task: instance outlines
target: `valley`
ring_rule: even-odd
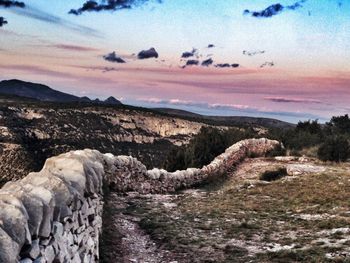
[[[121,159],[118,169],[108,173],[103,192],[103,208],[99,254],[99,262],[150,262],[154,263],[231,262],[347,262],[350,254],[348,247],[350,241],[348,191],[350,179],[348,163],[321,162],[312,153],[319,147],[323,136],[330,128],[336,134],[340,132],[336,126],[347,122],[347,116],[332,119],[333,125],[322,126],[315,122],[301,122],[297,125],[265,118],[205,116],[172,109],[150,109],[121,105],[104,105],[92,102],[64,103],[56,101],[47,102],[31,98],[2,94],[0,98],[0,184],[22,180],[31,172],[39,172],[48,158],[72,151],[84,149],[93,149]],[[167,171],[160,169],[167,163],[176,168],[178,160],[185,164],[192,158],[204,158],[206,154],[219,154],[228,143],[252,137],[264,137],[284,139],[288,148],[275,147],[278,142],[264,139],[239,142],[215,159],[209,159],[196,163],[197,168],[180,166],[183,171]],[[43,244],[41,255],[48,257]],[[270,152],[264,143],[276,148]],[[290,156],[278,156],[287,152]],[[182,160],[181,154],[188,159]]]

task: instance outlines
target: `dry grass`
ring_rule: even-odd
[[[343,255],[349,254],[350,232],[346,228],[350,226],[350,169],[349,165],[327,166],[327,173],[305,175],[297,177],[286,177],[270,183],[263,183],[258,180],[261,173],[274,166],[279,167],[284,164],[263,160],[257,160],[242,166],[236,173],[237,176],[228,181],[218,190],[187,193],[162,198],[148,196],[131,200],[128,213],[141,218],[141,225],[158,243],[174,253],[174,260],[181,262],[349,262],[349,258]],[[172,203],[171,207],[164,203]],[[265,162],[272,162],[268,166]],[[249,174],[244,169],[250,170]],[[339,233],[336,229],[342,229]]]

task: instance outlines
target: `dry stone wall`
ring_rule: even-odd
[[[264,156],[281,144],[279,142],[263,138],[261,139],[250,139],[241,141],[228,148],[225,152],[214,159],[210,164],[199,169],[195,168],[189,168],[185,170],[173,172],[168,172],[165,170],[159,169],[147,170],[143,164],[134,158],[126,156],[122,156],[111,158],[113,161],[113,171],[105,177],[111,189],[118,192],[122,192],[135,191],[143,194],[154,193],[166,193],[173,192],[177,190],[195,186],[209,180],[221,175],[239,163],[248,156]]]
[[[19,181],[7,183],[0,191],[0,262],[8,263],[17,262],[98,262],[98,252],[99,236],[102,224],[102,183],[104,172],[103,155],[96,151],[87,150],[73,152],[49,159],[40,173],[32,173]]]
[[[76,151],[48,159],[40,172],[30,174],[19,181],[7,183],[0,191],[0,263],[21,262],[25,263],[38,262],[53,262],[57,263],[74,262],[99,262],[99,237],[102,225],[103,193],[103,184],[112,190],[121,192],[132,191],[143,193],[159,193],[175,191],[182,188],[191,187],[223,173],[251,154],[256,155],[264,155],[278,146],[278,142],[265,139],[252,139],[239,142],[228,149],[211,163],[201,169],[189,169],[172,173],[163,170],[155,169],[148,171],[142,163],[132,157],[124,156],[115,156],[92,150]]]

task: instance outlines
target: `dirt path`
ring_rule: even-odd
[[[152,240],[148,234],[139,227],[137,218],[122,213],[122,209],[125,213],[127,198],[122,197],[115,194],[111,194],[105,204],[104,225],[101,248],[101,262],[113,262],[128,263],[132,262],[143,263],[163,263],[172,262],[169,258],[169,252],[161,250]]]

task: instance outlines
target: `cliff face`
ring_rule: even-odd
[[[30,171],[38,171],[47,158],[64,152],[86,148],[92,148],[104,152],[109,152],[116,155],[132,155],[144,162],[149,167],[160,166],[172,145],[180,145],[188,143],[191,138],[198,133],[205,124],[169,117],[154,113],[127,109],[118,109],[99,107],[90,108],[68,107],[68,106],[57,108],[46,106],[34,105],[0,107],[0,181],[22,178]]]
[[[121,112],[120,114],[103,116],[115,126],[119,126],[126,131],[134,131],[132,132],[126,132],[126,136],[117,139],[124,141],[140,143],[152,143],[158,140],[165,139],[176,145],[180,146],[188,142],[192,137],[194,135],[198,134],[201,128],[204,124],[189,121],[177,118],[173,118],[150,114],[151,113],[142,115],[137,112]],[[144,133],[143,136],[138,135],[137,132]]]
[[[117,142],[152,143],[161,140],[167,140],[177,145],[181,145],[187,142],[194,135],[198,133],[200,129],[204,124],[175,118],[167,117],[149,112],[141,112],[129,110],[114,110],[109,108],[91,109],[74,109],[70,108],[64,109],[30,108],[8,107],[0,110],[0,117],[1,123],[0,130],[2,139],[10,140],[15,138],[19,131],[23,132],[36,138],[42,140],[46,139],[59,140],[66,137],[71,138],[75,136],[78,138],[87,135],[96,139],[107,139]],[[18,122],[17,126],[15,122]]]

